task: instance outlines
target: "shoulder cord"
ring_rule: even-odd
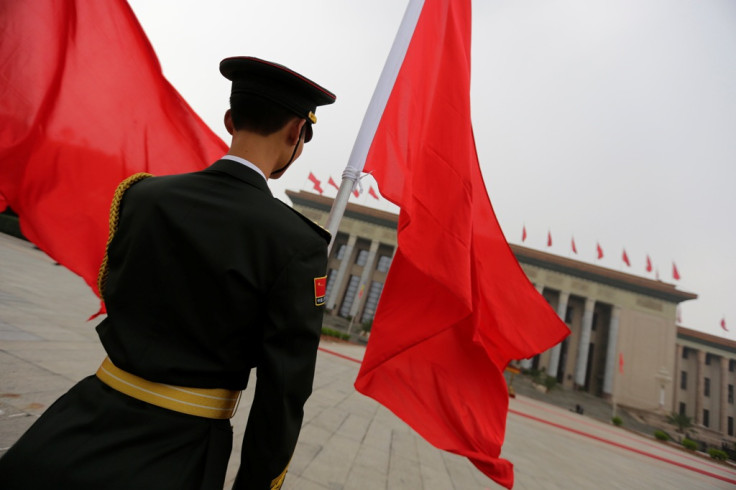
[[[108,274],[108,249],[118,228],[121,201],[126,191],[133,185],[141,180],[153,176],[149,173],[141,172],[130,176],[121,182],[116,189],[113,198],[110,209],[109,220],[109,234],[105,249],[105,254],[98,273],[97,284],[100,298],[103,298],[104,289]]]

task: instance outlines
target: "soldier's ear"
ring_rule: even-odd
[[[288,133],[288,140],[289,146],[295,146],[301,137],[302,129],[306,123],[305,119],[294,118],[288,125],[289,128]]]
[[[232,110],[228,109],[225,114],[224,117],[224,122],[226,129],[230,135],[233,135],[234,131],[234,127],[232,119],[231,111]]]

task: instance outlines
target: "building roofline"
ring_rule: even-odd
[[[513,244],[509,244],[512,251],[520,263],[539,267],[588,280],[631,291],[675,303],[698,298],[697,294],[678,290],[675,285],[630,274],[536,250]],[[398,214],[348,202],[344,216],[395,229],[398,225]],[[286,194],[295,205],[302,205],[329,212],[335,199],[301,190],[297,192],[286,189]]]
[[[677,339],[688,340],[700,344],[706,345],[715,348],[726,350],[735,354],[736,354],[736,341],[699,331],[687,328],[682,326],[677,326]]]

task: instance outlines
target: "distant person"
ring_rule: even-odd
[[[281,488],[300,431],[304,404],[311,392],[322,319],[329,233],[272,196],[266,179],[279,178],[301,154],[305,143],[312,139],[316,107],[335,102],[334,94],[284,66],[255,58],[241,57],[222,60],[219,71],[234,83],[224,125],[233,137],[229,153],[203,171],[163,177],[132,176],[118,187],[111,211],[111,238],[100,274],[100,290],[109,314],[96,328],[108,355],[96,375],[85,378],[55,402],[0,460],[0,488],[5,490],[52,489],[178,489],[222,489],[232,445],[232,428],[228,419],[233,415],[252,368],[256,368],[257,383],[242,446],[242,458],[234,489]]]

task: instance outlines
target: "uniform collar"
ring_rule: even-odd
[[[211,165],[208,169],[213,171],[227,174],[235,178],[251,185],[265,192],[270,196],[272,196],[271,192],[265,180],[262,175],[249,167],[231,159],[228,158],[219,160]]]
[[[267,178],[260,168],[251,162],[247,160],[237,156],[229,154],[227,154],[221,158],[224,160],[231,160],[240,163],[253,170],[260,174],[263,178],[263,179],[267,181]]]

